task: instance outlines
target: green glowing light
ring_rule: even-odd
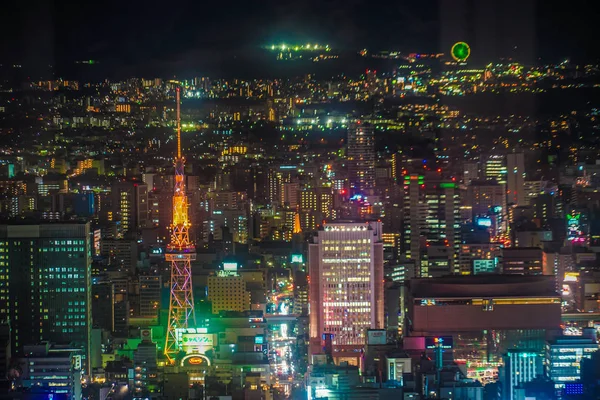
[[[447,182],[442,182],[444,183],[440,183],[440,188],[455,188],[456,186],[456,184],[455,183]]]
[[[452,46],[451,53],[452,57],[458,62],[463,62],[467,60],[470,55],[470,48],[468,44],[464,42],[457,42]]]

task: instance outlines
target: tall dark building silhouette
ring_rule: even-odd
[[[374,127],[369,124],[358,121],[349,125],[348,132],[348,147],[347,151],[348,169],[348,175],[350,187],[354,192],[369,192],[373,189],[375,182],[375,148]]]
[[[47,341],[59,344],[68,344],[82,349],[87,356],[90,347],[91,333],[91,257],[90,228],[89,223],[48,223],[46,224],[17,224],[0,225],[0,284],[0,314],[7,316],[10,322],[12,350],[13,354],[21,354],[23,346]]]

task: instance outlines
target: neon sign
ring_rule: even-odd
[[[427,349],[433,349],[437,348],[446,349],[453,349],[453,340],[452,336],[446,336],[442,337],[425,337],[425,344]]]
[[[584,235],[581,226],[581,213],[573,212],[567,215],[567,240],[574,242],[580,243],[585,241]]]

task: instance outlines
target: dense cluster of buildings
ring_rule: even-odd
[[[0,98],[1,145],[0,169],[0,398],[128,399],[133,398],[200,399],[226,395],[236,399],[322,398],[337,399],[464,399],[587,398],[598,393],[600,302],[599,160],[594,133],[597,109],[575,110],[543,118],[522,114],[501,115],[461,110],[467,105],[432,101],[434,96],[545,90],[576,78],[567,63],[542,69],[500,64],[475,71],[456,64],[439,73],[414,58],[386,75],[368,71],[359,79],[318,80],[310,75],[296,80],[226,81],[197,78],[187,81],[135,79],[97,84],[60,81],[38,82]],[[181,119],[173,98],[183,93]]]

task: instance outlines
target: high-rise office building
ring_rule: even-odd
[[[157,317],[161,308],[162,277],[159,275],[143,275],[139,277],[140,308],[140,317]]]
[[[374,127],[369,124],[359,121],[349,125],[348,132],[347,151],[348,173],[350,188],[357,192],[362,192],[369,191],[375,186],[375,146]]]
[[[244,209],[244,206],[247,199],[245,192],[225,191],[220,190],[214,193],[213,197],[210,202],[212,209],[220,209],[239,210]]]
[[[507,173],[506,160],[503,155],[493,154],[488,157],[485,162],[484,171],[486,180],[490,180],[495,181],[498,183],[506,183]]]
[[[471,182],[475,180],[475,181],[479,179],[479,163],[477,162],[465,162],[463,166],[463,183],[468,186]]]
[[[298,205],[298,200],[299,188],[300,186],[298,182],[289,182],[283,184],[283,194],[282,196],[283,200],[283,204],[286,208],[296,209]]]
[[[161,243],[167,243],[170,234],[169,229],[172,222],[172,209],[173,195],[172,190],[169,190],[162,188],[150,192],[148,196],[149,206],[149,222],[150,226],[153,226],[158,229],[157,235],[158,239]]]
[[[209,239],[209,235],[212,235],[213,240],[220,241],[225,240],[224,236],[227,232],[232,234],[232,240],[236,243],[246,244],[249,236],[248,227],[248,218],[246,210],[224,209],[214,209],[210,215],[210,218],[203,222],[204,227],[203,229],[204,239],[207,243]]]
[[[419,269],[420,263],[420,255],[422,246],[422,232],[425,226],[425,216],[427,212],[427,205],[424,200],[425,177],[422,175],[406,175],[404,178],[404,198],[403,221],[404,232],[403,241],[403,251],[407,258],[414,260],[416,269]]]
[[[507,184],[507,202],[512,203],[519,206],[526,205],[526,194],[524,186],[525,178],[525,170],[524,153],[511,153],[506,156]]]
[[[523,350],[509,350],[504,357],[504,366],[500,373],[500,380],[502,383],[502,398],[508,400],[513,400],[518,398],[515,393],[515,389],[523,384],[531,381],[543,374],[543,368],[544,358],[540,353]]]
[[[21,354],[24,345],[48,341],[59,344],[67,344],[82,349],[85,355],[89,353],[91,322],[91,260],[90,225],[81,223],[48,223],[50,224],[12,225],[0,225],[0,314],[8,316],[12,332],[12,354]]]
[[[562,390],[566,384],[575,382],[581,380],[581,360],[584,358],[591,358],[592,354],[597,351],[599,347],[593,330],[588,333],[586,329],[583,336],[562,336],[552,340],[548,341],[546,349],[546,376],[553,381],[557,390]]]
[[[502,273],[505,274],[528,275],[541,275],[544,273],[543,254],[543,250],[538,247],[513,247],[509,248],[503,248],[501,251],[501,259]],[[554,271],[550,271],[549,276]]]
[[[102,256],[107,258],[110,265],[121,270],[121,271],[126,272],[135,273],[137,265],[138,253],[138,245],[136,240],[107,238],[101,239],[100,250]]]
[[[324,224],[309,246],[308,259],[310,281],[309,285],[310,351],[312,355],[329,352],[322,347],[331,347],[333,358],[337,361],[346,361],[357,366],[361,350],[366,344],[367,329],[380,329],[384,327],[383,261],[382,222],[333,222]],[[331,346],[322,344],[323,337],[329,337]]]
[[[487,273],[497,273],[499,266],[498,256],[500,253],[499,245],[487,243],[464,243],[460,245],[459,258],[459,266],[460,274],[465,275]]]
[[[82,387],[81,383],[82,367],[82,361],[81,356],[76,349],[54,346],[47,342],[24,346],[23,357],[18,360],[23,371],[22,382],[32,398],[46,398],[50,399],[57,398],[73,400],[82,399]]]
[[[92,303],[91,307],[92,313],[92,322],[94,328],[100,328],[112,333],[115,329],[115,288],[113,282],[99,280],[95,278],[92,287]]]
[[[281,165],[278,167],[274,167],[269,169],[267,178],[268,182],[267,193],[267,199],[271,204],[276,203],[283,205],[285,204],[285,194],[284,185],[287,183],[291,183],[296,177],[298,170],[297,166],[293,165]]]
[[[129,281],[128,278],[113,278],[112,281],[114,289],[114,328],[113,335],[117,337],[127,337],[128,333],[130,310],[130,302],[128,285]]]
[[[159,383],[157,365],[157,345],[152,339],[152,331],[149,329],[144,329],[141,331],[142,337],[142,341],[138,346],[134,353],[134,389],[136,397],[150,397],[159,391]]]
[[[4,379],[7,375],[9,365],[12,357],[11,350],[10,326],[7,320],[2,320],[0,323],[0,377]]]
[[[317,195],[318,210],[320,211],[320,217],[323,219],[335,219],[334,202],[334,198],[333,193],[331,187],[319,187],[316,189]]]
[[[457,185],[453,182],[442,181],[436,176],[430,178],[425,176],[412,174],[404,176],[404,209],[403,214],[404,234],[403,245],[406,256],[410,259],[415,260],[416,276],[441,276],[453,273],[458,269],[457,260],[460,242],[460,201]]]
[[[121,225],[124,233],[133,232],[148,225],[149,215],[148,188],[146,184],[135,182],[119,182],[111,187],[112,204],[115,217],[114,218],[121,221]]]
[[[236,270],[225,270],[216,275],[208,277],[208,282],[207,286],[208,294],[208,299],[212,304],[212,314],[218,314],[222,311],[246,311],[250,309],[250,293],[246,288],[246,282],[243,277],[238,275]],[[230,263],[224,263],[225,268],[229,268]]]
[[[470,185],[467,188],[467,192],[465,200],[465,204],[471,207],[473,217],[484,215],[489,215],[492,207],[501,207],[501,210],[506,211],[506,185],[498,183],[494,181],[472,181]]]

